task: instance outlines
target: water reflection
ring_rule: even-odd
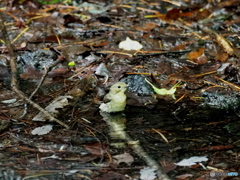
[[[133,149],[135,153],[145,161],[148,166],[156,170],[156,173],[159,179],[163,179],[167,180],[169,179],[167,175],[162,172],[161,168],[156,160],[149,156],[147,152],[143,149],[138,141],[134,141],[128,133],[127,134],[125,130],[126,126],[126,119],[124,114],[122,113],[111,114],[103,112],[100,111],[100,113],[103,118],[109,126],[109,135],[110,135],[112,139],[119,139],[123,140]]]
[[[112,139],[126,139],[126,134],[125,130],[126,126],[126,118],[124,114],[122,113],[111,114],[103,112],[100,112],[101,116],[102,116],[104,121],[108,124],[109,128],[109,134]]]

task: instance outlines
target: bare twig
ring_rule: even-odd
[[[50,67],[45,68],[45,71],[39,83],[38,84],[37,88],[33,91],[29,98],[31,99],[36,93],[39,89],[43,83],[46,78],[48,74],[52,69],[54,67],[60,63],[61,61],[62,60],[58,60],[56,61],[49,66]]]
[[[62,61],[60,60],[58,60],[56,61],[48,67],[44,69],[46,70],[45,71],[35,90],[33,91],[29,97],[30,101],[32,98],[37,92],[40,88],[46,78],[48,74],[52,69],[54,67]],[[27,111],[27,103],[25,103],[24,106],[24,111],[22,115],[19,117],[22,118],[26,115]]]
[[[69,126],[54,117],[47,111],[36,103],[34,102],[30,99],[20,90],[18,86],[17,75],[16,57],[13,50],[12,45],[10,42],[6,29],[4,25],[4,21],[2,16],[2,12],[0,12],[0,31],[1,29],[3,39],[5,42],[6,47],[7,47],[10,58],[10,64],[12,76],[11,79],[11,87],[14,92],[21,98],[23,99],[43,113],[50,121],[54,121],[68,129],[69,129]]]

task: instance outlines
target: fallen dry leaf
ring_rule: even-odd
[[[118,163],[116,164],[121,164],[119,163],[123,162],[130,166],[133,162],[134,160],[134,159],[129,153],[125,153],[121,154],[113,156],[113,162]]]

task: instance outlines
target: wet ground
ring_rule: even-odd
[[[78,105],[70,122],[71,130],[64,130],[61,126],[55,124],[53,130],[49,134],[41,136],[34,136],[29,134],[34,127],[44,125],[44,123],[18,122],[12,122],[9,131],[4,130],[1,138],[2,142],[1,153],[1,164],[4,169],[14,168],[14,173],[24,177],[35,176],[33,179],[50,178],[71,178],[75,179],[80,175],[84,179],[91,178],[112,172],[117,173],[117,177],[124,173],[132,177],[139,177],[139,172],[146,164],[138,154],[134,152],[130,145],[120,137],[112,132],[111,124],[105,122],[99,113],[97,107],[92,108],[90,113],[83,110],[81,105]],[[187,105],[182,106],[171,104],[161,101],[152,109],[140,107],[127,106],[126,112],[121,114],[120,118],[112,114],[114,123],[118,123],[129,135],[133,140],[138,142],[149,155],[160,164],[164,172],[168,174],[171,179],[183,174],[191,174],[195,177],[209,178],[210,170],[203,169],[200,165],[191,168],[187,167],[176,167],[174,163],[193,156],[207,156],[210,161],[202,163],[205,167],[209,166],[227,170],[233,172],[239,172],[238,154],[237,152],[239,140],[238,129],[238,116],[233,112],[205,109],[197,106],[193,108]],[[125,160],[118,165],[110,160],[108,153],[112,156],[124,153],[130,153],[134,159],[130,164],[126,164]],[[63,119],[69,119],[66,114]],[[158,133],[159,131],[164,137],[164,138]],[[85,106],[90,106],[87,102]]]

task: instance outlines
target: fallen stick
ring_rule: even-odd
[[[34,107],[43,113],[50,121],[54,121],[68,129],[69,129],[69,126],[54,117],[47,111],[36,103],[27,97],[19,88],[17,78],[17,70],[16,61],[16,57],[14,53],[13,48],[8,36],[2,15],[2,12],[0,12],[0,29],[2,33],[2,36],[9,54],[10,58],[10,66],[12,75],[11,78],[11,87],[14,92],[21,98],[26,101]]]

